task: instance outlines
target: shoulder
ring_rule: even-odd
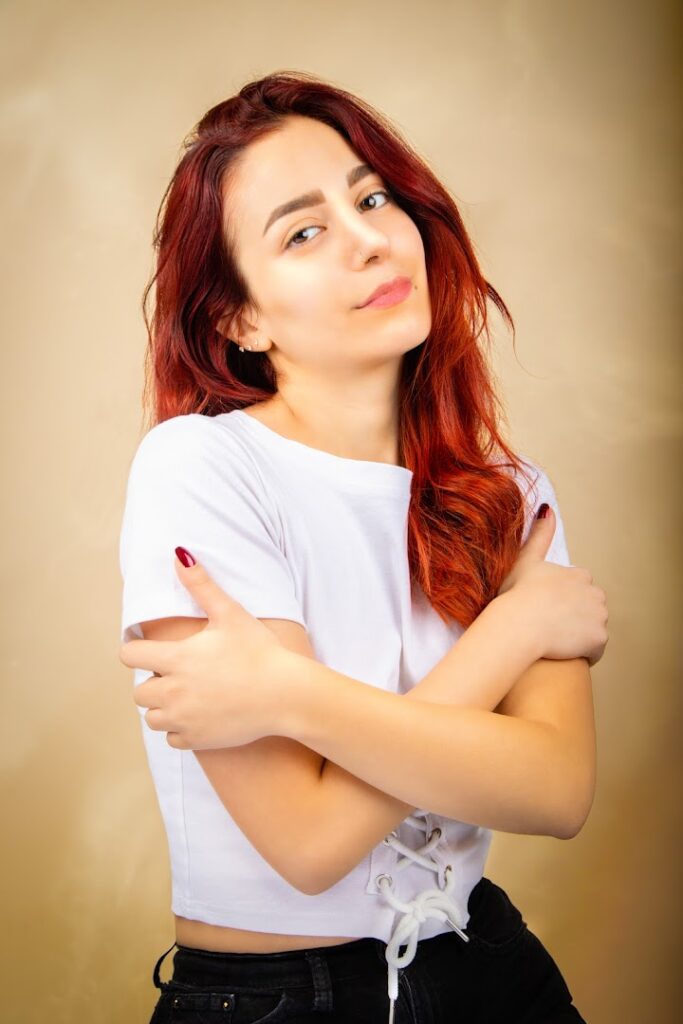
[[[202,516],[204,523],[209,516],[218,527],[224,527],[231,521],[246,531],[250,523],[255,531],[264,528],[274,537],[279,536],[279,509],[277,498],[249,449],[248,440],[241,435],[228,416],[213,417],[192,413],[169,418],[153,426],[141,439],[130,464],[125,492],[125,519],[135,523],[136,530],[144,520],[149,522],[160,516],[183,524]]]
[[[244,477],[254,473],[254,462],[244,442],[227,416],[209,416],[197,413],[189,413],[168,418],[152,427],[140,440],[131,460],[131,476],[143,473],[163,471],[186,477],[206,473]]]
[[[173,452],[208,447],[214,447],[218,444],[223,444],[230,450],[239,451],[241,446],[239,437],[231,427],[227,417],[211,416],[195,413],[191,413],[171,417],[154,425],[139,442],[134,456],[151,454],[160,455],[166,452]]]

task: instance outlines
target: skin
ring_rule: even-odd
[[[385,793],[407,802],[396,820],[401,821],[412,805],[500,830],[570,837],[577,834],[591,806],[595,784],[595,745],[590,675],[585,657],[549,662],[538,652],[548,622],[548,575],[560,574],[562,649],[577,638],[572,611],[579,604],[580,633],[592,646],[605,614],[598,588],[592,586],[589,572],[564,568],[542,560],[551,533],[536,525],[518,560],[523,580],[491,602],[435,668],[405,696],[362,683],[279,644],[265,625],[228,596],[199,564],[187,569],[176,563],[182,581],[209,618],[200,631],[182,643],[135,640],[124,646],[124,664],[153,670],[161,675],[136,687],[136,703],[151,708],[145,717],[150,728],[168,731],[168,743],[195,753],[228,809],[263,855],[294,885],[311,894],[331,886],[383,837],[375,831],[397,807],[379,802]],[[292,762],[276,774],[273,748],[246,753],[260,736],[272,745],[280,736],[331,759],[312,783],[291,747]],[[238,753],[259,773],[262,789],[245,777],[245,761],[231,763],[229,751],[217,748],[246,744]],[[351,790],[338,773],[340,766],[378,788],[373,794]]]
[[[219,743],[188,739],[189,718],[198,727],[244,720],[248,700],[257,698],[256,646],[242,680],[247,684],[236,716],[237,673],[225,674],[226,656],[207,646],[193,648],[191,673],[181,671],[178,659],[183,636],[200,644],[213,627],[207,582],[194,593],[210,620],[166,619],[143,624],[144,637],[171,643],[175,659],[163,661],[160,642],[146,660],[141,653],[120,658],[131,667],[152,667],[163,676],[137,686],[136,702],[149,707],[148,725],[167,731],[170,745],[192,749],[229,812],[264,857],[297,887],[312,894],[331,886],[355,865],[417,805],[507,830],[571,837],[581,827],[592,801],[594,782],[594,734],[589,670],[583,654],[589,646],[585,629],[571,661],[546,661],[540,606],[551,608],[550,589],[538,606],[520,600],[517,587],[491,604],[446,656],[407,695],[388,694],[345,677],[316,662],[304,627],[284,620],[263,620],[283,645],[261,676],[260,701],[280,714],[262,725],[259,739],[223,734]],[[422,238],[409,216],[382,193],[384,182],[373,173],[348,186],[346,175],[362,161],[331,127],[297,116],[280,131],[250,146],[225,188],[226,229],[254,301],[235,318],[217,324],[230,342],[266,352],[278,372],[278,394],[246,410],[282,435],[342,457],[398,464],[397,380],[403,354],[423,342],[432,324]],[[220,927],[176,917],[177,942],[206,949],[265,952],[347,941],[352,937],[286,936]],[[400,274],[410,277],[413,287],[405,301],[387,309],[356,309],[378,285]],[[281,217],[263,234],[271,212],[285,201],[320,188],[327,203]],[[436,758],[435,730],[458,730],[460,749],[471,753],[461,762]],[[221,625],[228,652],[244,641],[247,620],[240,617],[232,637],[227,616]],[[392,722],[382,737],[357,730],[358,720],[374,721]],[[448,777],[462,779],[458,791],[436,790]],[[472,769],[473,755],[485,750],[487,769]],[[542,530],[540,559],[552,538],[552,527]],[[184,584],[193,589],[192,571],[178,569]],[[173,672],[174,699],[162,688]],[[194,710],[183,720],[182,693]],[[145,639],[123,646],[140,652]],[[453,715],[445,726],[445,704]],[[280,847],[266,846],[277,835]],[[287,707],[277,701],[287,691]]]
[[[343,457],[398,464],[397,384],[402,355],[423,342],[431,327],[431,312],[424,249],[420,233],[411,218],[391,199],[380,193],[387,188],[377,173],[368,174],[349,189],[346,174],[363,162],[335,130],[310,118],[292,117],[285,128],[251,145],[226,188],[226,230],[236,248],[237,263],[252,292],[254,303],[231,321],[220,321],[218,326],[228,338],[267,354],[279,375],[277,396],[257,406],[265,423],[292,439]],[[380,285],[400,275],[410,277],[414,288],[404,301],[388,309],[355,309]],[[290,199],[320,188],[327,202],[280,217],[263,233],[272,211]]]

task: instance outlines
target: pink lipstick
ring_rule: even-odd
[[[404,300],[411,291],[412,285],[410,278],[403,276],[399,276],[377,288],[365,302],[358,308],[386,308],[394,305]]]

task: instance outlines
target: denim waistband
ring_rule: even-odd
[[[173,981],[175,985],[238,987],[254,986],[300,988],[316,985],[323,975],[339,981],[369,975],[386,976],[385,941],[374,937],[361,937],[344,943],[270,953],[243,953],[211,951],[183,946],[174,942],[160,957],[154,969],[153,979],[156,988],[163,989],[169,984],[160,980],[160,968],[165,957],[176,947],[173,959]],[[451,930],[418,942],[416,959],[427,956],[444,944],[453,944],[454,934]],[[468,910],[473,921],[487,887],[494,885],[484,876],[472,890],[468,902]]]

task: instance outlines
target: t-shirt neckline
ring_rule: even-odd
[[[406,467],[393,464],[343,457],[305,444],[280,434],[240,408],[223,415],[234,417],[260,438],[261,442],[270,448],[303,462],[308,462],[316,471],[324,474],[339,484],[347,484],[355,489],[364,489],[371,493],[376,491],[401,494],[410,493],[413,471]]]

